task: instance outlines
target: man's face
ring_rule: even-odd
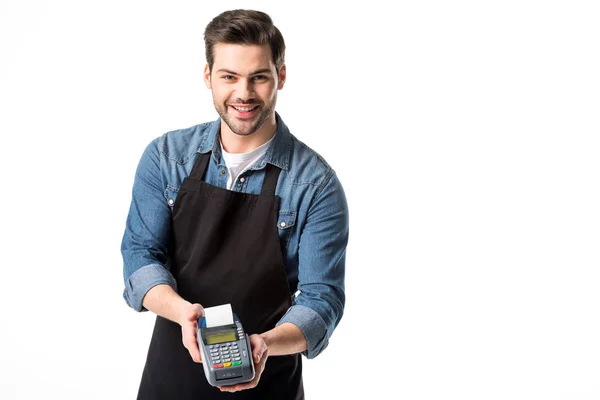
[[[269,46],[229,44],[218,43],[213,50],[213,67],[211,72],[206,65],[204,73],[205,85],[211,89],[215,108],[222,119],[235,134],[244,136],[252,134],[259,129],[268,118],[274,118],[274,111],[278,90],[284,87],[286,72],[284,65],[277,74]]]

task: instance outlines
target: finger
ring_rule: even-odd
[[[223,392],[228,392],[232,393],[234,392],[252,388],[253,388],[257,385],[250,385],[250,383],[246,383],[248,384],[239,384],[227,386],[222,386],[218,388]]]
[[[221,386],[217,388],[219,388],[221,392],[227,392],[232,393],[237,391],[236,386],[239,386],[237,385],[232,385],[230,386]]]
[[[187,317],[190,322],[192,322],[196,323],[198,318],[204,316],[204,311],[203,307],[199,304],[195,303],[197,304],[193,304],[189,307]]]
[[[198,363],[202,363],[202,359],[201,354],[197,345],[195,343],[188,348],[188,350],[194,362]]]
[[[189,351],[192,358],[195,362],[200,363],[202,362],[202,357],[199,348],[195,339],[193,339],[190,344]]]
[[[250,340],[251,338],[251,345],[252,349],[253,359],[255,363],[259,363],[265,354],[268,349],[264,341],[259,335],[251,335]]]
[[[201,363],[202,361],[201,353],[200,353],[196,338],[196,329],[187,325],[182,331],[183,339],[182,339],[184,347],[188,350],[194,362]]]
[[[253,354],[254,362],[257,364],[261,362],[265,357],[268,350],[266,344],[265,345],[263,341],[260,345],[256,346],[253,350]]]
[[[199,350],[197,346],[197,344],[187,341],[184,345],[185,346],[194,362],[198,363],[202,363],[202,358]]]
[[[190,356],[194,362],[201,363],[202,361],[202,356],[200,355],[200,351],[197,346],[192,345],[188,345],[184,347],[189,350],[188,351],[190,354]]]

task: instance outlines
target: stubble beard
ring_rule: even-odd
[[[223,121],[224,121],[233,133],[240,136],[249,136],[258,130],[271,115],[273,113],[276,102],[276,94],[272,101],[262,106],[259,114],[256,118],[254,123],[248,126],[244,123],[239,123],[234,116],[229,113],[229,107],[226,102],[222,107],[213,101],[215,108]],[[256,103],[245,103],[251,105],[258,104]]]

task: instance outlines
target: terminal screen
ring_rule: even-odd
[[[237,341],[237,336],[235,330],[231,330],[206,333],[206,344],[210,345],[228,342]]]

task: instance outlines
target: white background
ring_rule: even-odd
[[[212,17],[229,8],[256,8],[269,13],[286,38],[288,82],[279,95],[278,110],[293,133],[325,157],[336,170],[347,192],[351,227],[347,258],[347,308],[326,352],[304,363],[307,399],[355,398],[390,399],[600,399],[600,72],[600,15],[596,1],[447,1],[337,3],[154,1],[0,1],[0,172],[2,176],[1,261],[0,399],[134,399],[155,318],[134,312],[124,303],[120,247],[135,168],[146,144],[164,132],[216,119],[210,93],[200,79],[204,63],[203,30]]]

